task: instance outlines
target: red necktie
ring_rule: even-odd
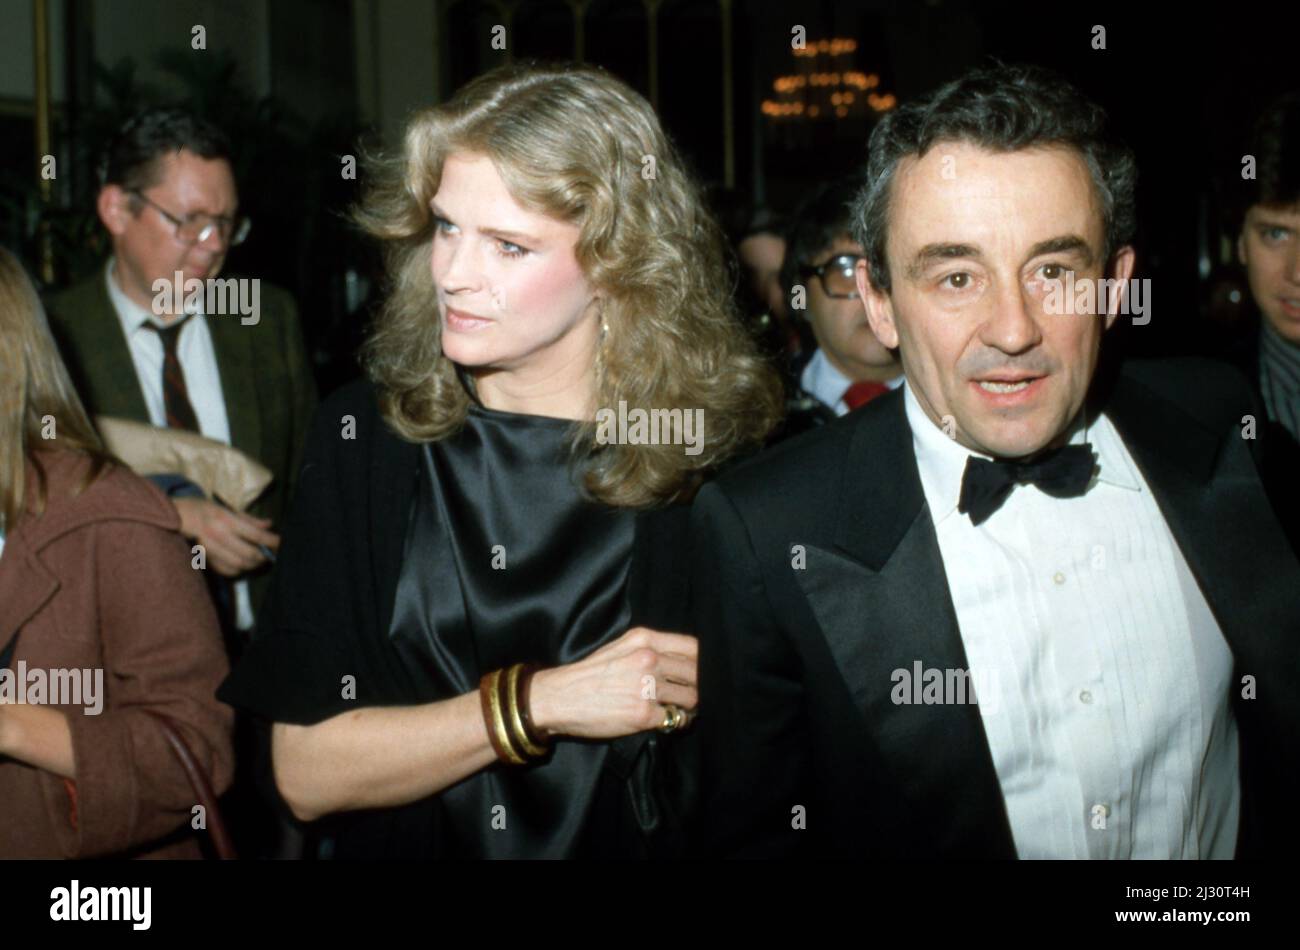
[[[163,345],[164,357],[162,380],[167,427],[190,430],[196,433],[200,431],[196,416],[189,399],[183,371],[177,353],[178,336],[181,328],[193,315],[189,313],[163,329],[148,321],[142,325],[160,336]]]
[[[859,408],[878,396],[889,391],[889,387],[882,383],[866,381],[858,381],[849,386],[841,398],[851,411]]]

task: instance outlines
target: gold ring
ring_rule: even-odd
[[[660,727],[660,731],[664,733],[670,733],[676,730],[682,723],[685,717],[682,711],[674,705],[670,704],[665,704],[665,714],[663,723]]]

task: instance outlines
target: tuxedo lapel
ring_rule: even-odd
[[[914,811],[912,818],[938,849],[1014,857],[1010,827],[977,704],[905,704],[893,702],[897,669],[914,678],[918,663],[922,670],[968,670],[968,665],[931,516],[925,503],[901,391],[884,395],[864,410],[849,445],[831,547],[807,546],[807,569],[794,571],[862,719],[861,724]]]
[[[1278,636],[1279,597],[1292,597],[1300,587],[1300,568],[1269,506],[1239,427],[1213,432],[1182,408],[1131,377],[1121,375],[1104,407],[1151,489],[1164,518],[1240,667],[1257,668],[1259,663],[1284,662],[1282,649],[1291,636]],[[1260,567],[1267,565],[1268,577],[1260,577]]]

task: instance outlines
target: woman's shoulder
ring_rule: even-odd
[[[44,474],[45,502],[42,515],[27,518],[23,529],[32,545],[38,547],[77,529],[101,522],[133,522],[153,526],[162,530],[175,531],[180,528],[180,518],[174,507],[160,490],[119,462],[110,461],[95,474],[94,461],[90,456],[75,451],[42,449],[34,453],[33,458]],[[33,462],[28,462],[28,499],[34,499],[36,474]]]
[[[361,377],[339,387],[323,399],[316,408],[303,467],[324,463],[335,469],[368,469],[378,466],[381,470],[398,457],[404,465],[415,452],[416,446],[400,438],[389,425],[382,413],[379,388],[367,378]]]
[[[364,376],[360,376],[338,387],[322,399],[318,405],[317,412],[340,413],[349,412],[362,414],[368,416],[379,416],[379,397],[377,388],[371,380]]]
[[[377,444],[400,443],[404,441],[393,430],[384,416],[382,401],[383,394],[377,384],[363,376],[342,385],[321,400],[315,411],[312,436],[319,441],[325,441],[336,448],[350,443]]]

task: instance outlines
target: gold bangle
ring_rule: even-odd
[[[516,747],[521,748],[530,758],[540,758],[546,754],[547,749],[532,741],[521,715],[521,701],[520,676],[525,664],[517,663],[509,668],[505,675],[506,681],[501,692],[506,710],[506,721],[512,738]]]
[[[531,710],[531,689],[535,674],[540,670],[536,664],[529,663],[523,665],[520,674],[520,685],[518,694],[519,708],[525,732],[532,742],[549,750],[551,739],[548,733],[537,726],[532,717]]]
[[[494,670],[484,675],[480,681],[480,698],[490,742],[500,761],[517,765],[524,764],[525,759],[513,746],[501,708],[500,697],[498,692],[501,670]]]

